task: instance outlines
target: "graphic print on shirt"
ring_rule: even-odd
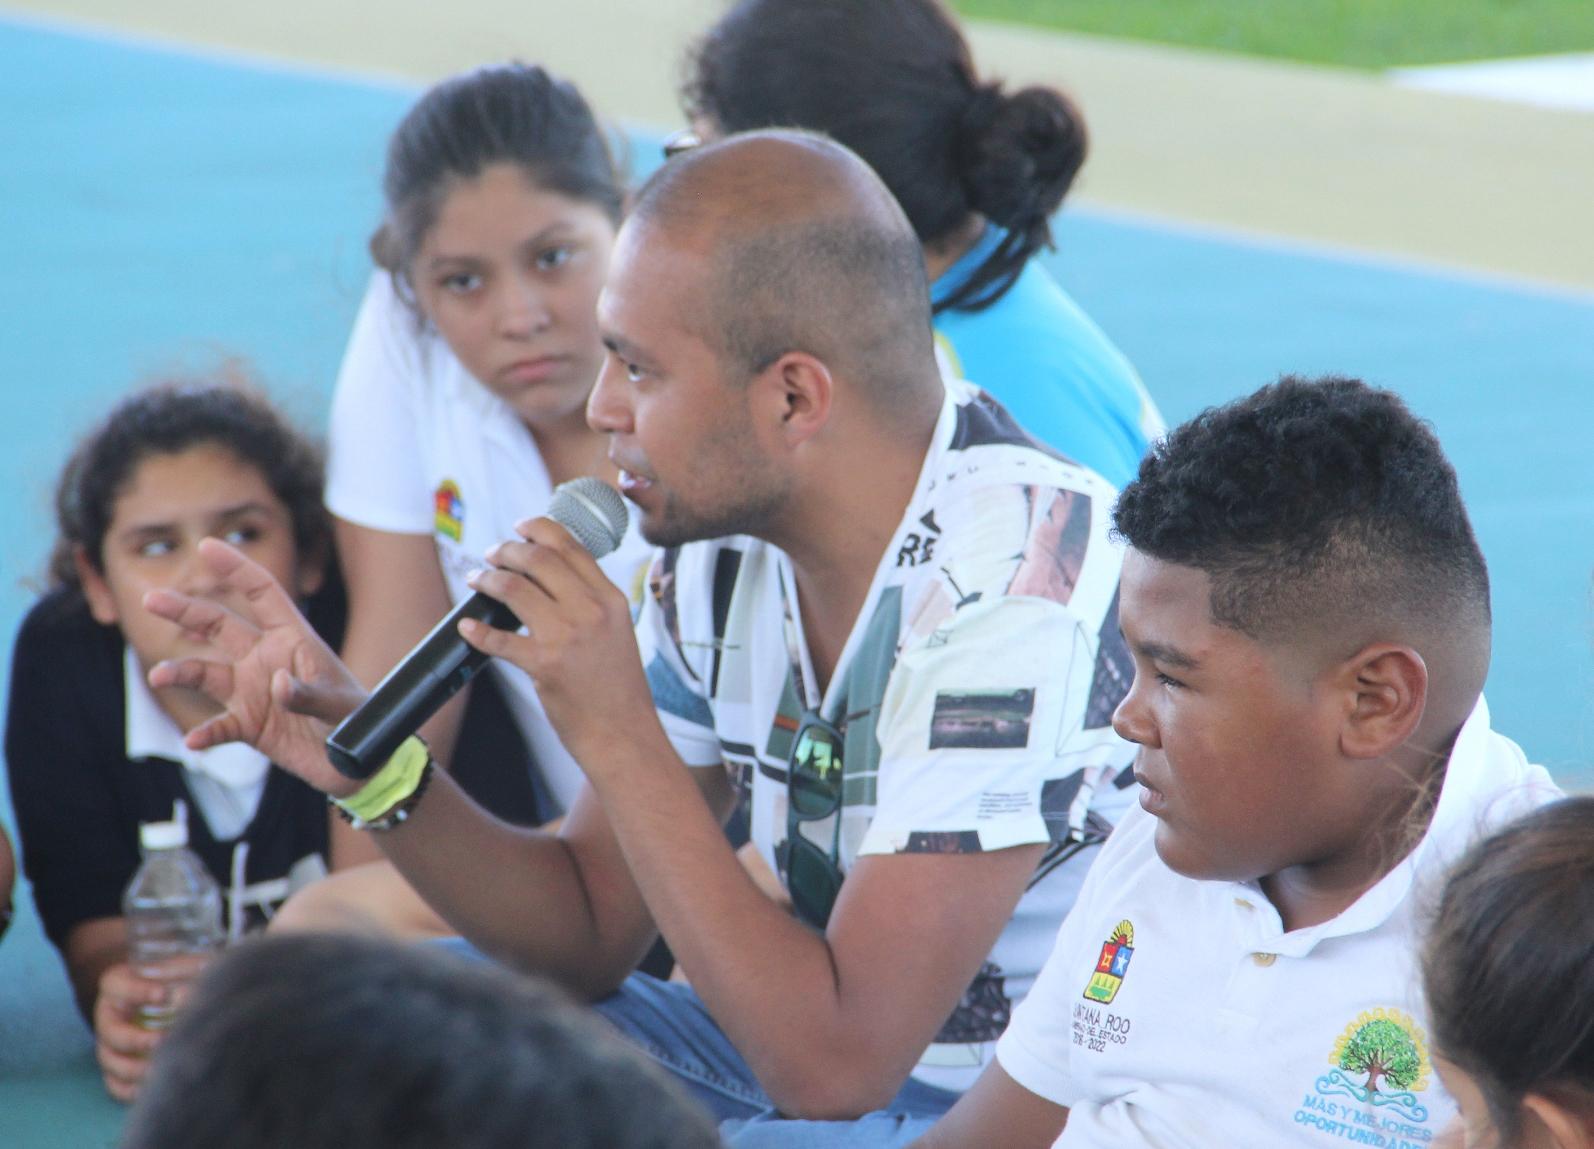
[[[1074,1003],[1071,1024],[1071,1043],[1087,1054],[1107,1054],[1112,1047],[1123,1047],[1129,1043],[1133,1021],[1129,1016],[1103,1008],[1114,1001],[1126,977],[1135,949],[1135,931],[1132,923],[1125,919],[1119,921],[1103,944],[1094,969],[1091,973],[1079,1000]]]
[[[1034,710],[1035,690],[1031,687],[1012,690],[941,691],[936,694],[929,736],[929,748],[1021,749],[1028,745],[1031,719]]]
[[[459,486],[454,479],[447,478],[440,483],[434,494],[434,529],[436,534],[446,537],[457,543],[462,541],[463,532],[464,504]]]
[[[1117,561],[1105,519],[1114,492],[1094,476],[1030,445],[1023,431],[989,397],[960,386],[952,390],[911,506],[883,551],[871,588],[825,690],[811,689],[801,618],[788,557],[767,543],[739,538],[690,543],[653,564],[641,627],[642,657],[658,714],[686,763],[724,768],[747,807],[753,841],[777,874],[788,873],[793,843],[806,840],[846,877],[861,856],[968,853],[1038,846],[1036,868],[1017,908],[921,1062],[926,1081],[962,1090],[993,1054],[995,1042],[1055,938],[1055,924],[1077,884],[1069,864],[1099,847],[1119,803],[1117,781],[1132,756],[1109,724],[1131,674],[1114,625],[1105,624],[1116,589]],[[827,817],[790,817],[789,762],[804,717],[815,711],[841,734],[839,803]],[[1111,1010],[1080,1001],[1104,1017]]]
[[[941,532],[940,526],[936,523],[933,510],[924,513],[918,524],[924,529],[910,531],[904,534],[897,552],[896,567],[915,566],[932,561]]]
[[[1053,459],[1068,461],[1060,452],[1038,440],[1020,425],[996,399],[984,390],[978,390],[972,401],[959,405],[951,449],[955,451],[966,451],[970,448],[982,446],[1022,446],[1036,450]]]
[[[1431,1142],[1435,1132],[1429,1127],[1430,1111],[1419,1095],[1428,1089],[1432,1069],[1423,1028],[1408,1014],[1394,1007],[1380,1007],[1360,1012],[1337,1037],[1328,1054],[1329,1072],[1316,1078],[1293,1117],[1297,1125],[1308,1126],[1353,1144],[1377,1145],[1390,1149],[1416,1149]]]
[[[1118,622],[1119,606],[1119,591],[1115,588],[1108,612],[1099,631],[1099,642],[1084,724],[1086,729],[1108,728],[1117,707],[1127,695],[1133,679],[1133,662]],[[1132,767],[1125,767],[1123,785],[1127,786],[1132,776]]]
[[[1132,923],[1126,919],[1119,922],[1103,945],[1095,968],[1082,994],[1085,999],[1102,1004],[1109,1004],[1114,1000],[1127,973],[1134,951],[1134,929]]]

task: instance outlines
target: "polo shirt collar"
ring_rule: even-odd
[[[1481,696],[1458,735],[1448,761],[1431,820],[1417,846],[1388,873],[1346,909],[1328,921],[1282,935],[1277,941],[1277,953],[1297,956],[1307,953],[1320,941],[1373,931],[1383,925],[1411,897],[1418,874],[1443,873],[1478,832],[1480,811],[1488,809],[1491,800],[1512,789],[1532,782],[1526,760],[1514,744],[1492,734],[1488,705]],[[1256,903],[1265,906],[1268,902],[1250,885]]]

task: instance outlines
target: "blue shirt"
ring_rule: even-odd
[[[1118,488],[1133,478],[1147,443],[1167,429],[1132,365],[1045,270],[1031,259],[1007,293],[986,309],[977,312],[947,311],[937,314],[934,324],[937,346],[953,373],[992,393],[1034,437],[1094,470]],[[959,287],[1002,241],[1003,230],[989,225],[978,242],[931,285],[932,301],[939,303]]]

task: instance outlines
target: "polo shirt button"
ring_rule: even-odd
[[[1268,967],[1274,964],[1277,959],[1277,955],[1273,953],[1264,952],[1252,953],[1252,959],[1255,964],[1262,967]]]

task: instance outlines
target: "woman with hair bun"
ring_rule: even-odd
[[[952,17],[937,0],[739,0],[691,53],[682,101],[696,133],[703,138],[778,125],[826,132],[867,161],[895,195],[923,244],[932,290],[938,348],[953,372],[989,390],[1029,432],[1121,486],[1133,476],[1147,442],[1167,429],[1130,363],[1032,257],[1052,243],[1050,222],[1083,163],[1087,149],[1086,127],[1076,107],[1054,88],[1027,87],[1011,93],[977,76],[969,49]]]

